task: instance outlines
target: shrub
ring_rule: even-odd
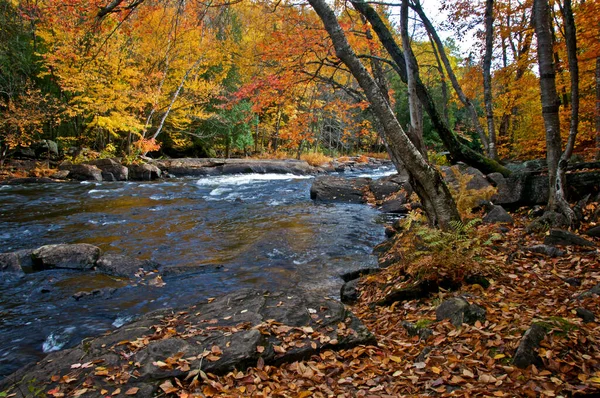
[[[302,154],[300,158],[305,161],[312,166],[318,167],[330,162],[333,159],[321,153],[317,152],[312,152],[310,153]]]

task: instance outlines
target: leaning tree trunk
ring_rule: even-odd
[[[416,76],[416,80],[417,94],[424,108],[431,120],[433,125],[445,147],[450,153],[451,158],[455,161],[461,161],[474,167],[486,174],[494,172],[499,172],[505,176],[510,175],[510,171],[499,163],[476,152],[461,143],[457,137],[440,114],[428,90],[422,82],[419,76]],[[352,5],[358,12],[366,17],[379,39],[397,67],[396,70],[403,82],[407,83],[406,64],[404,55],[387,26],[376,11],[368,4],[363,0],[351,0]]]
[[[561,156],[561,146],[559,112],[560,101],[557,92],[555,78],[555,69],[553,57],[553,47],[552,36],[550,26],[551,22],[550,11],[548,0],[534,0],[535,24],[535,30],[538,43],[537,48],[540,79],[540,88],[541,94],[542,112],[546,134],[546,153],[548,169],[549,185],[548,210],[552,211],[556,209],[556,192],[555,185],[557,174],[558,163]]]
[[[493,12],[494,0],[486,0],[485,21],[485,50],[483,62],[483,73],[484,95],[484,99],[488,131],[488,146],[487,148],[488,156],[496,160],[498,157],[496,145],[496,134],[494,120],[492,86],[491,68],[493,48],[493,27],[494,19]]]
[[[419,2],[415,2],[411,4],[412,9],[416,12],[423,23],[428,34],[430,35],[434,42],[452,85],[459,99],[463,104],[467,110],[476,131],[480,139],[482,144],[489,157],[489,141],[482,127],[475,107],[471,99],[467,97],[459,83],[448,58],[443,44],[433,25],[426,15]]]
[[[560,8],[563,15],[565,31],[565,38],[570,75],[571,97],[571,115],[569,136],[566,147],[560,159],[557,170],[557,175],[554,188],[555,190],[555,201],[557,209],[567,218],[568,224],[572,224],[575,220],[575,214],[568,204],[566,197],[566,172],[569,161],[573,151],[578,130],[579,118],[579,70],[577,56],[577,46],[575,22],[571,2],[571,0],[564,0],[564,6]]]
[[[455,203],[440,173],[428,164],[403,130],[377,84],[352,49],[332,9],[327,5],[326,0],[309,0],[309,2],[321,19],[333,43],[338,58],[346,65],[361,87],[383,127],[386,138],[391,151],[399,156],[416,183],[414,188],[421,200],[426,210],[430,223],[446,229],[451,227],[451,222],[461,220]]]

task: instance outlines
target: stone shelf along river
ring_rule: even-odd
[[[98,273],[54,269],[22,275],[0,272],[0,378],[51,351],[75,345],[87,336],[94,336],[115,328],[143,313],[161,308],[176,308],[243,287],[271,289],[304,289],[319,295],[337,297],[342,283],[339,274],[377,264],[371,252],[374,246],[384,239],[384,215],[366,205],[313,203],[308,196],[313,177],[275,174],[248,174],[195,178],[171,179],[153,182],[94,182],[0,186],[0,253],[59,243],[88,243],[100,247],[105,252],[152,260],[164,266],[163,286],[139,283]],[[109,294],[75,300],[73,294],[100,288],[115,288]],[[375,178],[393,173],[391,168],[382,168],[366,173]]]

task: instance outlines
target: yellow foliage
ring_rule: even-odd
[[[453,196],[462,219],[471,219],[476,216],[472,213],[472,209],[480,206],[482,201],[489,201],[497,191],[497,189],[491,186],[481,189],[472,189],[468,188],[468,184],[472,180],[474,176],[466,173],[461,173],[459,166],[452,166],[450,169],[456,182],[449,184],[449,188]]]
[[[321,166],[333,160],[329,157],[321,153],[317,152],[310,152],[312,153],[302,154],[300,159],[305,161],[309,164],[316,167]]]

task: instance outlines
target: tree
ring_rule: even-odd
[[[390,150],[401,159],[412,177],[414,184],[414,188],[421,200],[426,210],[430,223],[445,229],[450,228],[452,222],[461,220],[456,205],[440,173],[428,164],[403,130],[376,82],[359,59],[349,43],[333,11],[324,0],[309,0],[309,2],[321,19],[333,43],[337,56],[348,68],[363,90],[378,119],[382,125]]]
[[[574,142],[573,138],[564,154],[561,158],[562,149],[561,144],[559,110],[560,102],[556,88],[553,44],[551,28],[552,19],[548,0],[534,0],[535,30],[538,42],[537,47],[540,81],[542,112],[546,134],[546,154],[548,170],[549,192],[547,211],[552,212],[560,211],[567,219],[568,223],[572,222],[573,214],[564,196],[565,184],[564,173]],[[559,160],[563,163],[562,177],[559,171]]]
[[[510,175],[510,171],[494,160],[485,157],[462,144],[448,125],[443,117],[438,110],[428,90],[417,75],[416,83],[417,93],[425,111],[427,112],[440,138],[449,152],[454,161],[462,161],[486,173],[499,172],[506,176]],[[376,11],[368,4],[363,0],[353,0],[352,3],[354,8],[362,14],[368,20],[385,48],[396,65],[395,69],[403,81],[407,81],[405,56],[400,48],[395,41],[393,36],[387,26]]]

